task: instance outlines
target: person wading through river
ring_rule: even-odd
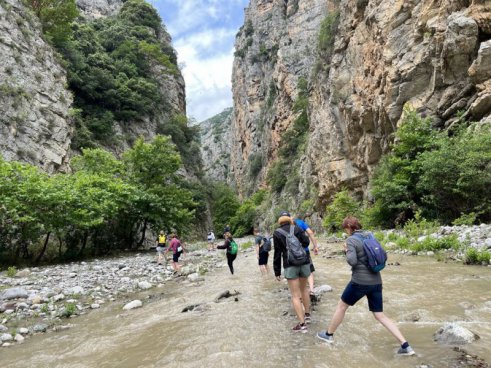
[[[174,273],[178,273],[180,271],[179,258],[182,253],[186,251],[185,250],[184,246],[183,246],[175,233],[172,233],[170,236],[171,238],[168,249],[166,250],[165,254],[170,251],[172,250],[173,254],[173,260],[172,265],[174,272]]]
[[[313,246],[314,255],[318,255],[318,244],[317,240],[313,231],[309,226],[309,225],[299,218],[295,216],[294,220],[295,224],[302,229],[306,233],[309,238],[311,243]],[[314,295],[314,277],[315,267],[314,267],[310,251],[307,246],[306,252],[308,252],[310,260],[310,269],[311,273],[308,279],[308,283],[311,295]]]
[[[161,230],[156,240],[157,261],[157,262],[160,266],[162,263],[163,254],[166,246],[166,238],[165,234],[163,230]]]
[[[264,236],[260,231],[256,229],[255,232],[256,236],[255,243],[256,253],[258,261],[259,268],[262,275],[266,275],[269,273],[268,264],[269,252],[271,249],[271,241],[268,235]]]
[[[371,271],[368,267],[368,260],[364,250],[363,242],[359,237],[365,237],[370,233],[361,231],[362,226],[357,218],[349,216],[343,222],[342,227],[349,237],[344,245],[344,250],[348,264],[352,267],[352,275],[351,280],[346,287],[336,308],[327,330],[318,333],[316,337],[331,344],[334,340],[334,333],[343,320],[347,309],[365,296],[367,297],[369,309],[377,320],[402,344],[397,353],[401,355],[411,355],[415,354],[413,350],[394,322],[383,313],[382,279],[380,273]]]
[[[233,239],[231,233],[227,231],[224,235],[225,241],[223,245],[221,245],[217,246],[217,249],[226,249],[227,264],[228,264],[231,274],[234,274],[234,270],[233,263],[237,256],[238,248],[237,250],[237,245]]]
[[[293,228],[293,236],[297,238],[300,243],[304,248],[309,246],[309,239],[299,227],[294,225],[292,219],[287,211],[283,211],[280,215],[278,222],[280,226],[273,234],[274,254],[273,268],[277,280],[281,281],[281,263],[283,259],[284,276],[287,280],[291,295],[292,302],[295,313],[299,322],[292,330],[296,332],[307,333],[307,323],[310,323],[311,318],[310,313],[310,303],[309,290],[307,287],[307,279],[310,274],[310,266],[309,257],[302,251],[305,256],[304,264],[296,265],[290,264],[288,260],[287,238],[285,234],[289,234]]]

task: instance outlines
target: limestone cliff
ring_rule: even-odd
[[[66,163],[73,130],[70,122],[69,109],[73,97],[66,87],[66,74],[50,45],[45,42],[41,34],[41,27],[39,21],[19,0],[0,0],[0,152],[6,160],[19,160],[39,166],[48,172],[63,169]]]
[[[489,122],[491,111],[491,2],[482,0],[466,1],[414,1],[351,0],[333,1],[303,0],[252,0],[245,13],[245,22],[236,40],[236,55],[233,74],[234,118],[232,129],[234,143],[231,160],[232,170],[237,180],[239,190],[246,191],[249,157],[259,151],[265,156],[265,164],[256,187],[264,183],[266,170],[276,158],[282,139],[296,117],[293,107],[299,93],[299,81],[303,76],[308,82],[309,135],[301,157],[298,161],[300,177],[293,200],[297,202],[310,198],[320,206],[343,185],[364,196],[368,180],[383,153],[387,151],[406,104],[433,118],[435,127],[448,127],[460,119]],[[329,18],[333,21],[322,32],[333,39],[323,49],[319,49],[319,34]]]
[[[73,99],[72,93],[68,90],[67,77],[61,57],[43,37],[41,24],[33,12],[18,0],[0,0],[0,153],[5,159],[27,162],[38,166],[49,172],[53,172],[67,169],[70,156],[77,153],[71,152],[71,143],[75,133],[74,123],[70,115]],[[157,134],[158,128],[176,114],[185,114],[185,87],[183,78],[179,71],[170,74],[161,64],[152,65],[152,78],[156,81],[165,101],[151,116],[140,116],[138,120],[127,122],[114,121],[114,132],[115,138],[109,146],[104,147],[118,154],[129,148],[137,137],[142,136],[148,141]],[[77,0],[82,16],[91,19],[114,15],[125,2],[120,0],[101,0],[93,1]],[[159,35],[160,42],[164,45],[171,45],[171,38],[163,25]]]
[[[200,123],[201,154],[203,165],[203,171],[208,178],[214,180],[229,182],[233,179],[230,174],[230,152],[232,144],[231,137],[231,124],[233,116],[233,109],[229,108],[218,114]]]

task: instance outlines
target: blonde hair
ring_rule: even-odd
[[[278,224],[280,224],[281,225],[286,223],[293,224],[293,219],[289,216],[281,216],[278,220]]]

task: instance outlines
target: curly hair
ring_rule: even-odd
[[[345,229],[350,229],[353,231],[359,230],[363,227],[362,226],[360,222],[357,218],[352,216],[349,216],[345,218],[342,224],[342,228]]]

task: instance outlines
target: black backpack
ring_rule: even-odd
[[[263,252],[267,252],[271,251],[272,246],[271,242],[271,238],[263,237],[263,243],[261,248]]]
[[[298,239],[294,234],[294,226],[290,224],[290,229],[289,233],[288,233],[282,229],[277,229],[278,232],[285,236],[286,240],[287,254],[287,260],[290,265],[297,266],[308,264],[310,260],[308,255],[305,250],[305,249]]]

